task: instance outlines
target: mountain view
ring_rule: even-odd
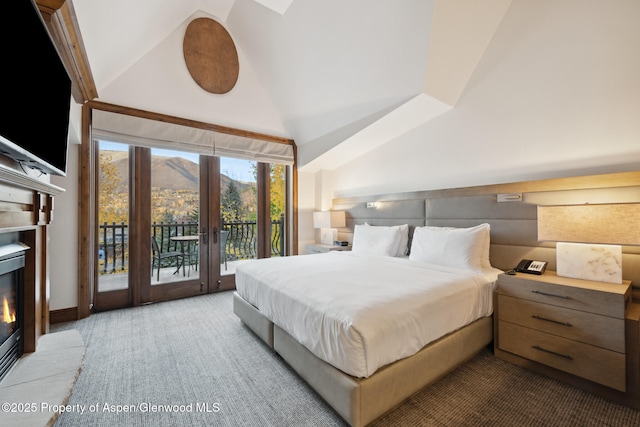
[[[199,181],[198,177],[199,165],[182,157],[172,157],[152,156],[152,187],[160,189],[188,190],[197,191]],[[118,193],[126,193],[128,188],[128,153],[119,151],[103,151],[101,152],[111,157],[111,162],[116,168],[119,179],[117,189]],[[237,186],[241,190],[253,184],[235,180],[223,174],[221,176],[221,190],[223,193],[230,181],[234,181]]]
[[[187,222],[192,214],[198,211],[199,173],[199,165],[185,158],[176,157],[152,156],[152,216],[152,221],[159,222]],[[101,168],[102,172],[100,222],[127,222],[129,158],[128,152],[101,150]],[[225,194],[231,182],[235,185],[244,206],[250,211],[255,211],[255,183],[242,182],[221,174],[221,194]]]

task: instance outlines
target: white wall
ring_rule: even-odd
[[[640,163],[640,28],[636,21],[640,13],[640,2],[633,0],[598,1],[567,0],[563,1],[514,1],[454,109],[339,168],[316,176],[323,181],[324,205],[329,197],[336,197],[446,188],[579,175],[637,170]]]
[[[298,199],[298,244],[299,254],[304,254],[306,245],[320,242],[320,229],[313,229],[313,212],[330,210],[335,185],[331,174],[327,171],[321,171],[316,173],[304,172],[300,171],[298,175],[299,186]]]
[[[313,227],[313,213],[316,208],[316,201],[315,197],[316,191],[316,182],[314,174],[299,172],[298,177],[298,247],[299,253],[303,253],[307,244],[316,242],[316,238]]]
[[[78,246],[78,156],[79,146],[76,142],[69,145],[67,163],[67,177],[51,176],[51,183],[65,189],[64,193],[55,196],[54,205],[53,221],[49,227],[50,273],[50,310],[56,310],[77,306]]]
[[[241,129],[247,129],[272,135],[288,137],[278,112],[268,96],[240,46],[236,46],[241,66],[237,82],[232,91],[221,95],[211,94],[201,89],[191,77],[185,63],[183,53],[183,39],[186,28],[191,19],[208,15],[198,12],[184,22],[156,46],[104,88],[98,88],[101,101],[181,117],[185,111],[189,112],[191,119]]]
[[[81,130],[82,106],[72,101],[70,106],[69,125],[69,143],[67,155],[67,175],[63,177],[51,175],[50,182],[55,185],[66,190],[54,198],[53,223],[49,226],[50,310],[55,310],[77,306],[78,234],[78,158]]]

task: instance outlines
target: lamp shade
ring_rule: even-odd
[[[632,203],[621,204],[595,204],[548,206],[538,206],[537,215],[538,241],[549,241],[583,243],[622,245],[640,245],[640,204]]]
[[[323,211],[321,212],[313,212],[313,220],[314,228],[340,228],[346,226],[345,211]]]

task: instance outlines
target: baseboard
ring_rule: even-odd
[[[78,310],[76,306],[68,308],[50,311],[49,316],[49,320],[50,324],[62,323],[72,321],[78,320]]]

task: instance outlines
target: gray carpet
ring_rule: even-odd
[[[62,413],[54,426],[344,426],[343,421],[283,361],[242,325],[232,311],[232,293],[215,294],[95,314],[86,319],[52,326],[52,332],[75,328],[82,334],[86,346],[84,365],[68,404],[86,410],[82,414],[77,411]],[[376,427],[395,426],[640,426],[640,412],[602,399],[583,391],[497,359],[487,350],[375,423]]]

